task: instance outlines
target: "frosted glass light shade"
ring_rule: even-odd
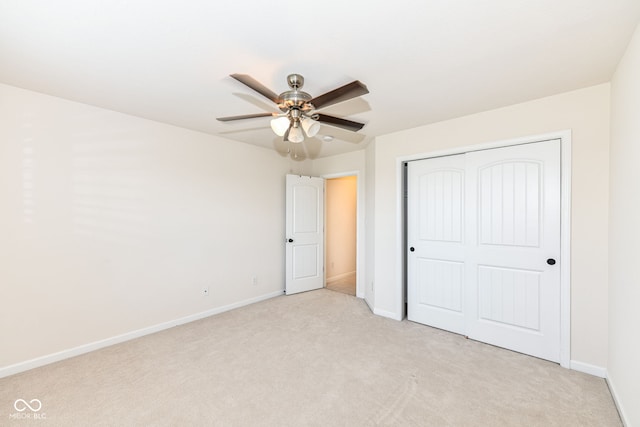
[[[301,122],[303,128],[308,137],[312,137],[314,136],[319,132],[320,128],[320,124],[316,121],[312,119],[308,118],[304,118]]]
[[[289,141],[295,143],[299,143],[303,141],[304,140],[304,136],[300,127],[294,127],[292,126],[289,131],[288,138]]]
[[[272,119],[270,123],[272,129],[276,135],[280,136],[284,136],[284,135],[289,127],[290,126],[290,122],[288,117],[281,117],[273,119]]]

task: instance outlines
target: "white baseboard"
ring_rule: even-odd
[[[606,382],[615,404],[624,427],[630,426],[626,421],[626,416],[625,411],[619,400],[614,383],[611,378],[607,377]]]
[[[607,373],[606,368],[572,360],[571,359],[570,365],[570,369],[585,373],[602,378],[607,378]]]
[[[375,314],[374,312],[374,308],[372,302],[367,299],[366,294],[363,299],[365,299],[364,300],[371,312]]]
[[[0,378],[2,378],[59,361],[80,355],[106,347],[151,334],[177,326],[198,320],[238,308],[275,297],[283,295],[284,289],[274,292],[245,300],[239,302],[197,313],[184,317],[112,337],[79,346],[51,354],[4,367],[0,368]]]
[[[326,282],[328,284],[330,284],[334,282],[348,277],[356,274],[356,271],[351,271],[353,272],[349,272],[337,275],[331,277],[327,277]]]
[[[384,317],[391,318],[391,319],[400,321],[403,319],[397,314],[389,311],[378,309],[380,308],[374,308],[373,311],[374,314]]]

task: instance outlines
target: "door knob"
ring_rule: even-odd
[[[550,259],[546,259],[548,260],[546,261],[548,265],[554,265],[556,264],[556,260],[551,258],[548,258]]]
[[[288,241],[289,243],[293,242],[293,239],[289,238]]]
[[[413,252],[415,251],[415,248],[414,247],[410,247],[410,251]]]

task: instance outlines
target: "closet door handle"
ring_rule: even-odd
[[[413,252],[415,251],[415,248],[414,247],[410,247],[410,251]]]
[[[294,240],[290,238],[288,240],[289,243],[292,243]]]
[[[554,265],[556,264],[556,260],[551,258],[548,258],[550,259],[546,259],[548,260],[546,261],[548,265]]]

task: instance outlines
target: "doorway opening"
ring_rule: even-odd
[[[332,290],[356,296],[357,240],[357,176],[344,176],[325,180],[325,264],[326,288]]]

